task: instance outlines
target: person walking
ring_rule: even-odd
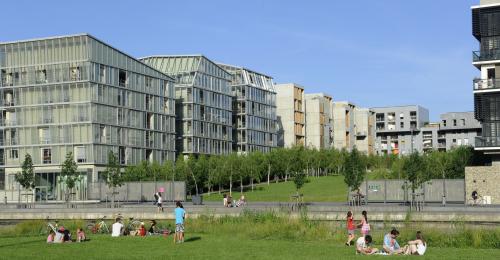
[[[351,211],[348,211],[347,216],[347,223],[348,239],[346,243],[346,246],[350,246],[355,237],[355,227],[353,217],[353,215]]]
[[[185,216],[186,214],[184,209],[180,201],[176,201],[176,207],[174,211],[176,224],[175,232],[174,237],[174,243],[183,243],[184,241],[184,226]]]
[[[362,236],[365,236],[369,234],[371,229],[368,220],[367,215],[367,211],[362,211],[362,217],[361,222],[357,226],[361,228],[361,232]]]
[[[163,195],[159,192],[158,191],[157,206],[158,212],[163,212],[162,201],[162,196],[160,195]]]

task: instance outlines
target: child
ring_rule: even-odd
[[[405,252],[403,252],[407,255],[424,255],[426,250],[427,246],[426,242],[422,235],[421,231],[417,231],[416,236],[416,240],[410,241],[409,241],[407,246],[405,248]]]
[[[176,223],[175,233],[174,238],[174,243],[180,243],[184,242],[184,225],[185,215],[185,211],[182,205],[178,200],[176,203],[176,208],[174,212]]]
[[[146,235],[146,231],[145,226],[143,222],[141,222],[141,225],[139,231],[139,236],[143,236],[142,237]]]
[[[47,238],[47,243],[54,243],[55,232],[52,230],[50,230],[50,232]]]
[[[370,235],[366,235],[366,236],[358,238],[357,242],[356,243],[356,252],[357,254],[370,255],[374,254],[378,252],[378,249],[376,248],[372,248],[371,245],[372,241],[372,237]]]
[[[86,240],[86,236],[82,228],[80,226],[77,230],[77,242],[84,242]]]
[[[355,233],[355,226],[353,222],[353,215],[351,211],[348,211],[347,216],[347,223],[348,239],[346,243],[347,246],[350,246],[352,241],[353,239],[354,241],[355,236],[354,231]]]
[[[357,226],[361,228],[361,232],[362,236],[365,236],[369,234],[370,232],[370,224],[368,223],[367,212],[368,211],[362,211],[362,217],[361,222]]]

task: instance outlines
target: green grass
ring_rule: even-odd
[[[127,237],[113,238],[103,235],[91,237],[91,241],[82,243],[52,244],[46,244],[43,237],[1,238],[0,243],[1,259],[8,259],[352,259],[364,258],[355,255],[353,247],[348,247],[326,241],[299,241],[277,240],[257,240],[246,238],[235,238],[229,235],[193,234],[187,233],[185,244],[173,244],[171,237]],[[482,249],[436,248],[430,247],[426,255],[417,259],[497,259],[500,254],[500,249]],[[372,256],[368,258],[385,259],[385,256]],[[391,258],[406,259],[409,257],[400,256]]]
[[[347,187],[344,182],[343,176],[327,176],[317,178],[313,177],[309,177],[309,183],[306,183],[301,192],[304,196],[304,200],[307,202],[346,202]],[[286,202],[290,201],[290,196],[296,193],[293,181],[287,181],[289,182],[271,183],[268,187],[267,183],[256,185],[256,189],[253,191],[250,189],[244,192],[245,195],[248,201],[253,202]],[[222,195],[213,192],[210,196],[204,196],[203,200],[210,201],[222,201]],[[240,194],[240,190],[239,187],[233,187],[232,198],[239,198]]]
[[[0,231],[0,259],[145,259],[298,259],[343,259],[358,258],[354,253],[354,248],[342,245],[346,237],[344,224],[321,221],[312,221],[305,218],[290,219],[285,212],[267,212],[261,213],[244,211],[239,217],[217,217],[206,215],[196,219],[187,219],[186,228],[186,244],[173,244],[172,237],[155,236],[151,237],[128,237],[112,238],[108,235],[93,235],[87,232],[91,240],[85,243],[45,244],[46,236],[38,235],[43,225],[40,221],[26,221]],[[440,230],[433,228],[426,228],[425,224],[411,223],[413,224],[401,229],[400,245],[412,239],[417,229],[424,233],[429,246],[426,256],[418,259],[497,259],[500,254],[500,229],[474,230],[459,225],[452,229]],[[385,230],[373,230],[374,246],[380,248]],[[80,225],[80,221],[64,220],[61,224],[73,231],[76,225]],[[171,221],[159,221],[159,227],[173,226]],[[376,258],[382,258],[385,256],[372,256]],[[406,259],[402,257],[395,258]]]

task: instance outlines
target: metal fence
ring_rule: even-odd
[[[360,188],[362,194],[364,194],[367,202],[406,202],[411,200],[412,192],[410,188],[405,188],[408,184],[408,182],[404,180],[371,180],[363,182]],[[422,198],[425,202],[437,202],[441,203],[443,200],[443,196],[446,195],[446,202],[460,203],[464,203],[465,199],[465,183],[463,179],[434,179],[423,184],[421,188],[415,191],[416,194],[421,194]]]
[[[163,182],[127,182],[123,185],[115,188],[115,200],[120,201],[127,202],[154,201],[154,193],[163,188],[162,197],[164,201],[186,201],[186,187],[185,182],[169,182],[165,181]],[[108,187],[104,182],[90,182],[88,185],[87,200],[111,201],[113,190]]]

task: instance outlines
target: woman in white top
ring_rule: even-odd
[[[416,236],[416,240],[410,241],[409,241],[407,246],[406,247],[405,254],[408,255],[424,255],[426,251],[427,245],[425,240],[423,237],[422,233],[419,231],[417,231]]]

